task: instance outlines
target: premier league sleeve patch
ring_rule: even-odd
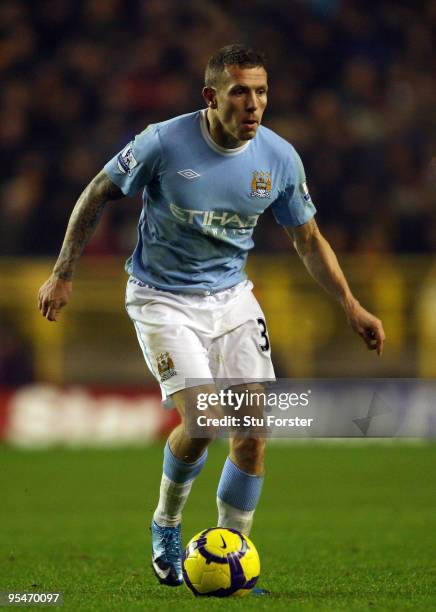
[[[311,197],[308,190],[307,184],[306,182],[302,182],[300,186],[300,190],[302,194],[304,201],[308,203],[311,201]]]
[[[138,164],[138,163],[134,156],[132,148],[134,143],[129,143],[122,152],[118,155],[117,160],[117,165],[119,170],[124,174],[131,176],[133,170]]]

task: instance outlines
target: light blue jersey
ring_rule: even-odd
[[[236,149],[223,149],[212,140],[207,128],[206,109],[149,126],[105,166],[105,171],[114,183],[127,195],[131,196],[143,189],[143,207],[139,221],[137,246],[126,264],[127,272],[151,287],[174,292],[206,294],[226,289],[247,278],[244,270],[248,252],[254,246],[252,235],[259,217],[270,205],[278,223],[290,226],[302,225],[313,217],[315,209],[307,189],[304,169],[300,158],[292,146],[272,131],[260,125],[255,138]]]

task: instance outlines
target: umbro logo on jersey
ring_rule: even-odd
[[[188,179],[192,179],[196,178],[200,176],[201,175],[191,169],[187,169],[176,172],[185,178]]]

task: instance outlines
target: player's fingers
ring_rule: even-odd
[[[377,353],[380,357],[382,355],[383,351],[383,347],[384,343],[382,339],[378,344],[377,347]]]
[[[47,311],[46,315],[44,316],[50,321],[56,321],[57,319],[58,309],[54,308],[55,307],[50,307]]]
[[[44,304],[44,303],[46,300],[46,298],[44,296],[44,285],[39,289],[38,296],[38,306],[40,311],[42,312]]]
[[[384,343],[385,339],[385,335],[383,329],[381,328],[377,336],[377,353],[380,357],[381,353],[382,355]]]
[[[50,300],[44,304],[43,310],[43,314],[48,320],[53,321],[57,320],[57,316],[62,307],[65,305],[65,301],[55,300]]]
[[[374,350],[376,347],[376,340],[371,330],[369,329],[361,328],[358,333],[362,338],[367,346],[368,350]]]
[[[384,331],[379,321],[371,328],[367,329],[365,337],[367,345],[370,350],[376,350],[379,356],[382,354],[385,337]]]
[[[367,339],[366,342],[367,346],[369,350],[377,350],[378,346],[378,341],[375,339]]]
[[[42,299],[40,309],[43,316],[45,317],[49,308],[50,308],[50,302],[46,299]]]
[[[57,301],[52,299],[51,299],[46,298],[42,300],[42,307],[41,311],[44,317],[45,315],[45,318],[50,309],[57,308]]]
[[[377,353],[380,357],[381,353],[382,355],[385,338],[385,333],[382,324],[380,320],[377,320],[374,331],[377,341]]]
[[[42,297],[41,297],[39,301],[39,309],[43,316],[45,316],[47,309],[49,306],[50,305],[48,301]]]

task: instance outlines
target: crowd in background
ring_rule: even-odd
[[[436,26],[435,2],[332,0],[188,0],[184,3],[173,0],[2,0],[0,7],[0,71],[2,75],[0,138],[2,176],[0,186],[0,255],[44,255],[57,253],[71,209],[78,195],[103,164],[148,124],[203,107],[201,92],[204,67],[209,56],[222,45],[239,41],[265,51],[269,62],[270,102],[263,122],[294,144],[304,160],[311,196],[318,208],[318,222],[338,252],[429,252],[436,246],[435,190],[436,176],[435,144],[436,73],[432,35]],[[140,201],[126,199],[107,208],[88,251],[100,254],[129,254],[135,242]],[[288,239],[270,215],[266,215],[256,233],[259,250],[272,251],[288,248]]]

